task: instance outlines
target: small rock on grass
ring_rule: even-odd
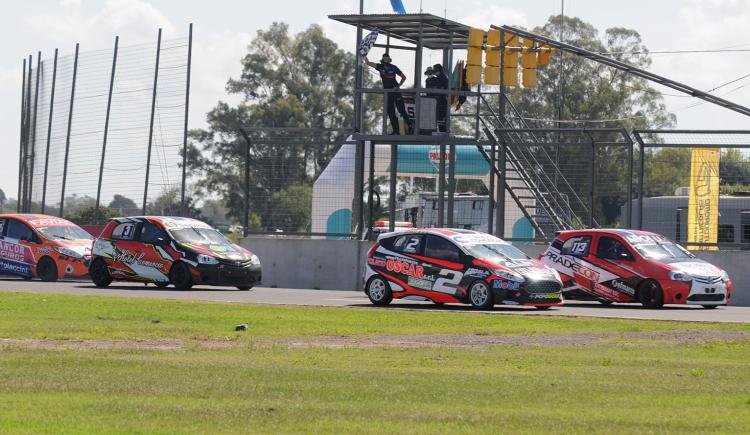
[[[235,327],[235,331],[244,331],[248,330],[248,324],[246,323],[242,323],[244,324],[240,324]]]

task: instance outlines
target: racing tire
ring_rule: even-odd
[[[153,283],[157,288],[161,289],[166,288],[171,284],[168,282],[155,282]]]
[[[380,276],[374,276],[367,282],[366,292],[372,304],[379,306],[387,306],[392,302],[393,296],[390,286],[384,278]]]
[[[656,309],[661,308],[664,304],[664,299],[663,292],[659,284],[653,280],[647,280],[639,287],[638,298],[639,302],[646,308]]]
[[[434,304],[438,306],[440,306],[444,305],[444,302],[430,301]]]
[[[701,306],[705,309],[715,309],[719,306],[717,305],[703,305]]]
[[[469,288],[468,294],[470,302],[473,308],[480,310],[486,310],[491,309],[494,305],[492,291],[487,283],[481,280],[476,280]]]
[[[95,286],[101,288],[109,286],[113,282],[112,278],[109,273],[108,268],[104,260],[99,258],[93,261],[89,269],[89,274]]]
[[[608,306],[612,304],[614,302],[612,301],[601,299],[599,299],[598,302],[603,305]]]
[[[536,306],[534,307],[538,310],[548,310],[552,307],[550,306]]]
[[[190,270],[186,264],[180,261],[175,262],[170,271],[170,275],[169,275],[171,284],[178,290],[189,290],[193,285],[193,281]]]
[[[30,276],[23,276],[22,279],[26,281],[30,281],[34,278]]]
[[[43,257],[39,262],[37,266],[37,274],[42,281],[47,282],[52,282],[57,281],[58,277],[58,272],[57,267],[55,263],[51,258],[47,257]]]
[[[237,290],[238,289],[242,291],[248,291],[253,287],[251,286],[237,286]]]

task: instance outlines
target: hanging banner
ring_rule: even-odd
[[[719,208],[719,173],[720,149],[704,148],[693,148],[691,160],[690,189],[688,207],[688,231],[687,235],[688,249],[707,250],[716,250],[716,247],[710,247],[693,245],[689,243],[717,243]]]

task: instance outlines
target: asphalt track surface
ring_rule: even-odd
[[[152,285],[116,282],[104,290],[97,288],[87,281],[64,281],[51,283],[8,278],[0,280],[0,292],[24,292],[42,294],[88,295],[131,297],[233,303],[289,305],[375,308],[363,292],[257,287],[249,291],[240,291],[234,288],[222,287],[197,286],[189,291],[181,291],[171,288],[159,289]],[[646,309],[637,304],[614,304],[607,306],[594,302],[567,301],[564,306],[542,311],[533,308],[500,305],[482,313],[525,315],[587,316],[591,317],[689,321],[750,323],[750,307],[719,307],[710,311],[699,306],[670,305],[658,310]],[[451,312],[479,312],[466,305],[449,305],[437,306],[430,302],[394,300],[387,309],[429,310]]]

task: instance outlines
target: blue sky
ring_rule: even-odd
[[[0,171],[0,186],[10,197],[15,197],[17,187],[18,137],[22,58],[39,50],[51,57],[55,46],[64,54],[73,52],[75,41],[80,42],[82,51],[110,48],[115,35],[119,35],[122,46],[155,41],[157,27],[163,26],[166,38],[184,36],[191,21],[195,26],[190,128],[205,127],[205,114],[218,100],[237,101],[225,94],[224,85],[229,77],[239,75],[239,61],[256,30],[267,28],[274,21],[287,22],[295,33],[314,23],[321,24],[329,36],[346,49],[354,46],[354,33],[351,27],[327,20],[329,14],[357,12],[359,0],[217,0],[211,1],[145,0],[29,0],[22,2],[4,0],[0,43],[0,128],[5,132],[0,141],[6,167]],[[637,29],[649,50],[750,49],[750,37],[746,28],[750,20],[750,2],[743,0],[633,0],[627,1],[565,0],[565,14],[579,17],[601,30],[615,26]],[[532,27],[543,24],[549,16],[560,13],[561,0],[491,1],[422,0],[421,10],[483,28],[493,24],[512,24]],[[652,71],[706,90],[750,73],[750,52],[733,53],[653,55]],[[677,92],[656,87],[667,94],[664,101],[677,116],[679,128],[750,129],[748,118],[705,104],[694,106],[696,99],[672,96]],[[750,107],[750,77],[719,90],[717,95]],[[391,12],[389,0],[365,0],[365,13]],[[419,12],[419,0],[403,0],[408,12]]]

